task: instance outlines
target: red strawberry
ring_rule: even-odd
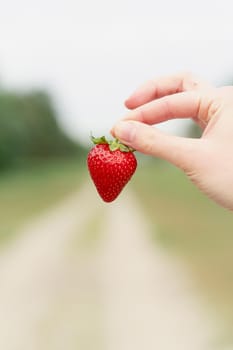
[[[92,140],[95,145],[88,154],[87,163],[90,174],[99,194],[106,203],[115,200],[134,173],[137,166],[137,161],[133,153],[133,150],[122,144],[117,140],[108,141],[103,137],[97,139],[92,137]]]

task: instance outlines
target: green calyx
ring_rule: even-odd
[[[121,143],[118,139],[108,140],[103,136],[99,138],[96,138],[91,135],[91,139],[92,141],[95,145],[100,144],[107,144],[109,145],[109,149],[113,152],[117,150],[119,150],[122,152],[132,152],[136,151],[132,148]]]

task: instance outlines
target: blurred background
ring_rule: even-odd
[[[91,133],[97,136],[107,135],[114,122],[125,114],[124,101],[137,86],[149,79],[182,71],[191,71],[218,86],[233,83],[232,14],[233,6],[231,1],[151,1],[137,2],[129,0],[108,1],[40,0],[10,0],[1,3],[0,20],[0,305],[0,346],[5,349],[125,349],[233,349],[233,215],[202,196],[179,170],[160,160],[138,155],[138,171],[118,201],[109,205],[102,203],[90,181],[86,166],[86,155],[91,146],[89,138]],[[201,132],[188,120],[174,120],[158,126],[170,134],[199,137]]]

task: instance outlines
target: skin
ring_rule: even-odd
[[[115,124],[111,131],[112,135],[124,143],[140,152],[167,160],[183,170],[198,188],[212,199],[222,206],[233,210],[233,86],[216,88],[189,73],[184,73],[176,75],[165,77],[149,81],[142,85],[126,100],[125,105],[130,110],[123,118]],[[192,118],[203,130],[201,139],[184,138],[165,134],[152,125],[175,118]]]

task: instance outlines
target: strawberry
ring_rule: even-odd
[[[101,198],[106,202],[111,202],[115,200],[135,172],[137,165],[137,161],[132,149],[124,145],[117,140],[107,141],[104,136],[100,138],[91,137],[93,142],[95,145],[88,154],[87,163],[90,175]]]

